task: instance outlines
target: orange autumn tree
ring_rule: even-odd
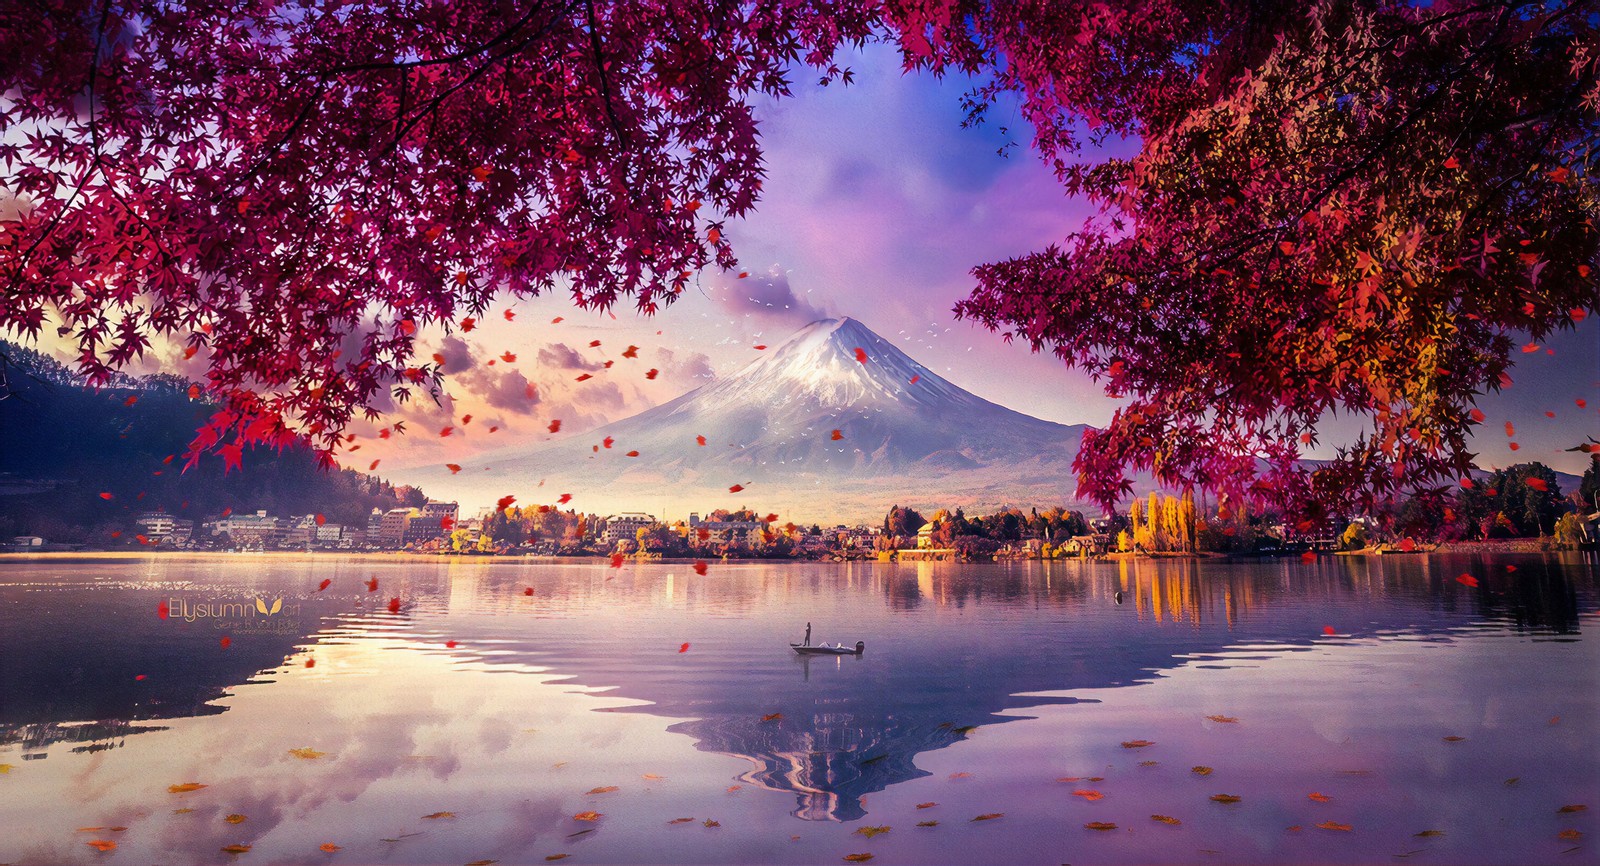
[[[751,99],[786,96],[796,75],[848,83],[834,52],[875,39],[900,45],[907,69],[980,76],[967,101],[975,123],[996,100],[1015,98],[1035,134],[1031,143],[1069,192],[1099,203],[1101,215],[1047,250],[974,269],[977,287],[957,312],[1087,370],[1132,403],[1086,439],[1078,460],[1081,494],[1108,503],[1127,490],[1130,471],[1147,468],[1168,484],[1250,494],[1312,510],[1363,504],[1465,472],[1472,398],[1505,384],[1515,348],[1596,311],[1595,275],[1596,10],[1587,2],[1121,0],[1043,3],[918,0],[759,3],[434,0],[41,0],[0,9],[0,330],[34,337],[48,326],[77,344],[79,371],[102,382],[164,336],[207,361],[206,393],[221,406],[190,448],[238,464],[244,445],[308,440],[331,460],[347,424],[386,401],[441,389],[441,365],[416,356],[415,333],[427,324],[468,331],[494,298],[569,289],[579,307],[605,309],[626,298],[647,314],[673,301],[699,269],[737,267],[722,225],[757,206],[764,167]],[[1372,418],[1372,431],[1321,469],[1296,462],[1323,415],[1337,409]]]

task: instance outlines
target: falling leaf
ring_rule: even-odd
[[[1205,719],[1218,723],[1237,723],[1238,719],[1235,717],[1231,717],[1220,715],[1208,715]]]
[[[559,418],[551,421],[548,427],[549,433],[557,433],[561,428],[561,422]]]
[[[1548,491],[1548,484],[1544,479],[1535,477],[1530,477],[1525,479],[1525,484],[1530,488],[1543,492]]]
[[[652,773],[642,774],[641,778],[647,781],[663,781],[665,777]]]
[[[710,828],[721,827],[720,822],[709,818],[702,822],[703,826]]]
[[[1151,816],[1152,820],[1169,825],[1180,825],[1181,821],[1174,817],[1156,814]]]
[[[1558,838],[1569,841],[1576,841],[1581,839],[1584,834],[1580,831],[1575,829],[1563,829],[1557,834]]]
[[[632,450],[627,452],[625,456],[632,458],[636,458],[640,456],[640,452],[636,450]]]
[[[1313,792],[1307,796],[1310,800],[1318,802],[1331,802],[1331,798],[1326,795],[1317,792]]]
[[[867,363],[868,357],[866,351],[862,348],[858,347],[854,349],[855,359],[859,362],[863,364]]]
[[[557,854],[549,855],[544,858],[547,861],[556,861],[567,858],[572,855],[565,853],[561,853]]]
[[[1108,831],[1117,829],[1117,824],[1108,822],[1089,822],[1084,825],[1085,829],[1100,831]]]
[[[397,597],[392,597],[389,602],[387,607],[390,613],[399,613],[401,608],[401,600]]]
[[[682,818],[677,818],[667,821],[668,825],[673,825],[693,822],[695,819],[691,817],[686,817]]]
[[[376,592],[378,585],[378,579],[374,574],[366,583],[367,591],[370,592]]]
[[[1104,798],[1104,794],[1096,790],[1088,789],[1073,790],[1071,795],[1081,797],[1091,802],[1100,800]]]
[[[452,475],[459,473],[462,467],[460,465],[451,463],[444,464]]]
[[[187,793],[205,788],[208,785],[200,783],[188,782],[186,783],[176,784],[169,786],[169,793]]]
[[[938,826],[940,822],[937,820],[927,820],[918,822],[915,826],[922,827],[931,827]]]
[[[331,586],[331,579],[325,579],[320,582],[318,587],[317,592],[321,592],[327,589]]]
[[[84,844],[99,851],[104,852],[112,850],[117,847],[117,842],[110,840],[97,839],[88,841]]]
[[[881,826],[864,826],[856,829],[854,833],[870,838],[890,832],[891,827],[886,825]]]
[[[916,384],[920,379],[920,374],[914,376],[909,380],[909,384]]]
[[[847,862],[866,862],[872,860],[874,855],[870,853],[856,853],[844,855],[843,860]]]
[[[1317,554],[1312,551],[1305,551],[1300,556],[1301,561],[1308,564],[1313,563],[1317,560]]]
[[[915,808],[920,809],[932,808],[938,805],[937,802],[928,802],[916,804]]]
[[[224,845],[220,850],[224,852],[232,854],[240,854],[245,853],[251,850],[252,846],[243,844]]]
[[[1441,738],[1446,742],[1459,742],[1465,740],[1466,738],[1459,736],[1452,735]]]
[[[1240,802],[1242,798],[1238,796],[1229,794],[1217,794],[1210,797],[1212,801],[1223,803],[1233,803]]]
[[[623,553],[613,553],[610,558],[610,568],[619,569],[623,564],[625,557]]]
[[[1128,749],[1148,747],[1154,745],[1154,742],[1140,739],[1136,740],[1122,741],[1121,746]]]
[[[704,575],[707,573],[708,567],[707,563],[703,560],[696,560],[693,565],[694,572],[699,575]]]
[[[530,596],[534,595],[534,591],[532,587],[528,587],[524,589],[523,594],[525,596]]]
[[[1582,812],[1587,810],[1587,805],[1583,804],[1574,804],[1572,805],[1565,805],[1559,808],[1557,812],[1562,814]]]
[[[1213,768],[1206,766],[1195,766],[1190,769],[1193,773],[1204,776],[1208,776],[1213,772]]]
[[[680,645],[678,652],[679,654],[687,653],[690,647],[690,642],[685,642]]]
[[[456,817],[453,812],[441,811],[422,816],[423,819],[429,819],[433,820],[442,819],[451,819]]]
[[[288,753],[298,758],[308,760],[313,760],[325,756],[325,752],[318,751],[309,747],[302,747],[288,750]]]
[[[1160,763],[1158,761],[1150,760],[1147,760],[1138,762],[1138,766],[1145,767],[1149,767],[1156,766]]]
[[[1332,635],[1336,634],[1335,629],[1331,626],[1324,626],[1323,631],[1324,635]]]
[[[224,819],[227,823],[234,824],[240,824],[247,820],[245,815],[235,813],[227,815]]]
[[[1347,832],[1352,830],[1351,825],[1338,823],[1331,821],[1327,821],[1314,825],[1319,828],[1334,831],[1340,831]]]
[[[500,498],[497,502],[496,507],[496,511],[504,511],[514,503],[516,498],[517,497],[509,495]]]
[[[584,822],[596,822],[602,817],[602,813],[591,811],[584,811],[574,815],[573,820]]]
[[[1003,817],[1005,813],[988,813],[979,815],[972,819],[972,821],[985,821],[997,819]]]
[[[1463,574],[1455,578],[1457,582],[1469,587],[1475,587],[1479,586],[1478,580],[1474,577],[1468,574]]]
[[[651,368],[646,372],[645,377],[650,380],[654,380],[658,376],[659,372],[656,368]]]
[[[102,492],[98,495],[104,500],[111,500],[114,496],[109,492]]]
[[[745,488],[740,484],[736,484],[729,487],[729,493],[739,493]]]
[[[769,714],[761,716],[761,722],[766,722],[783,719],[783,714],[779,712]]]
[[[316,663],[315,658],[307,658],[304,666],[309,669],[314,667]]]
[[[703,447],[707,445],[706,438],[702,435],[697,435],[696,438],[697,445]]]
[[[619,786],[603,786],[594,788],[585,793],[589,795],[595,795],[615,792],[619,790]]]
[[[961,771],[950,774],[948,778],[952,780],[956,780],[972,778],[973,774],[965,771]]]
[[[228,649],[231,645],[231,638],[226,636],[219,639],[219,644],[222,649]]]

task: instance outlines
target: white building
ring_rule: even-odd
[[[606,526],[600,540],[608,545],[612,545],[621,540],[636,540],[638,530],[653,525],[658,521],[651,515],[640,513],[624,513],[606,518]]]

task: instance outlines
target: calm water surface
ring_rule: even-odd
[[[1337,558],[1314,563],[715,564],[704,578],[682,564],[526,561],[225,557],[0,562],[0,863],[766,863],[840,863],[847,854],[873,854],[873,863],[1596,863],[1599,804],[1600,576],[1594,558],[1555,556]],[[867,642],[863,657],[799,659],[786,648],[811,621],[816,641]]]

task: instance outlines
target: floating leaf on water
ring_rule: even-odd
[[[672,825],[693,822],[695,819],[691,817],[686,817],[682,818],[677,818],[667,821],[668,825]]]
[[[1121,747],[1130,749],[1147,747],[1155,744],[1154,742],[1140,739],[1125,741],[1121,743]]]
[[[1093,782],[1099,782],[1104,780],[1104,777],[1094,776],[1090,776],[1092,777],[1087,777],[1086,781]]]
[[[204,788],[208,786],[200,783],[188,782],[169,786],[169,793],[183,793],[196,791]]]
[[[916,826],[921,827],[930,827],[937,826],[940,822],[937,820],[929,820],[918,822]]]
[[[881,826],[864,826],[856,829],[854,833],[870,838],[890,832],[892,828],[886,824]]]
[[[316,759],[324,756],[328,753],[323,752],[307,747],[288,749],[289,754],[301,759],[310,760]]]
[[[997,819],[1003,817],[1004,813],[988,813],[979,815],[972,819],[972,821],[984,821]]]
[[[1446,742],[1459,742],[1464,740],[1467,738],[1459,736],[1452,735],[1441,738]]]
[[[1156,814],[1151,816],[1152,820],[1162,823],[1176,826],[1182,823],[1180,819],[1170,816]]]
[[[710,828],[721,827],[720,822],[708,818],[701,823],[706,827]]]
[[[1511,777],[1513,778],[1506,779],[1503,784],[1507,787],[1515,787],[1520,780],[1520,777]]]
[[[927,802],[916,804],[915,808],[920,809],[932,808],[938,805],[937,802]]]
[[[730,786],[725,790],[729,793],[737,792],[742,789],[742,785],[736,785],[738,784]]]
[[[781,711],[761,716],[761,721],[764,722],[779,720],[783,718]]]
[[[172,814],[188,814],[194,812],[195,810],[191,808],[185,808],[174,809]]]
[[[1238,723],[1238,718],[1220,715],[1209,715],[1204,718],[1217,723]]]
[[[111,840],[97,839],[84,843],[88,846],[102,852],[113,850],[117,847],[117,843]]]
[[[500,862],[495,859],[479,859],[481,860],[472,861],[464,865],[467,866],[492,866],[490,865]],[[568,855],[559,855],[564,856]]]
[[[1315,825],[1319,828],[1332,831],[1343,831],[1347,832],[1352,829],[1351,825],[1339,823],[1331,821],[1324,821]]]
[[[590,795],[594,795],[615,792],[619,790],[618,786],[602,786],[600,787],[592,788],[585,794]]]
[[[423,819],[437,820],[438,819],[451,819],[456,817],[453,812],[441,811],[422,816]]]
[[[1229,794],[1217,794],[1210,797],[1212,801],[1223,803],[1235,803],[1240,802],[1242,798],[1238,796]]]
[[[545,856],[547,857],[543,858],[547,861],[555,861],[567,858],[571,854],[562,853]]]
[[[1157,766],[1159,762],[1154,760],[1147,760],[1138,762],[1138,766],[1145,767]]]
[[[1101,831],[1117,830],[1117,824],[1109,822],[1090,822],[1083,825],[1087,829]]]
[[[604,815],[594,811],[584,811],[574,815],[573,820],[585,822],[594,822],[599,820]]]
[[[1300,825],[1292,825],[1285,829],[1289,832],[1301,832],[1304,828]]]
[[[874,855],[870,853],[858,853],[854,854],[847,854],[842,859],[847,862],[866,862],[872,860]]]
[[[965,779],[972,778],[972,773],[964,771],[949,774],[949,779],[954,780]]]
[[[642,774],[641,778],[647,781],[664,781],[665,777],[657,774],[648,773]]]
[[[235,813],[227,815],[224,819],[227,823],[234,824],[240,824],[247,820],[245,815]]]
[[[1195,766],[1191,768],[1191,772],[1199,775],[1206,776],[1210,775],[1213,771],[1213,768],[1206,766]]]
[[[319,850],[329,853],[333,853],[342,850],[342,846],[329,842],[331,843],[324,843],[319,846]]]
[[[1563,840],[1576,841],[1582,838],[1583,834],[1581,831],[1574,829],[1564,829],[1558,832],[1558,838]]]
[[[1091,802],[1100,800],[1104,798],[1104,794],[1096,790],[1088,789],[1080,789],[1072,791],[1072,795],[1081,797]]]
[[[1437,837],[1445,835],[1445,831],[1430,829],[1414,834],[1415,837]]]
[[[235,844],[231,845],[223,846],[220,850],[226,853],[235,854],[240,854],[245,853],[251,850],[252,846],[243,844]]]
[[[1585,811],[1588,807],[1584,804],[1575,804],[1571,805],[1564,805],[1557,810],[1558,813],[1573,813]]]
[[[1313,792],[1307,796],[1310,800],[1318,802],[1330,802],[1331,798],[1326,795],[1317,792]]]

